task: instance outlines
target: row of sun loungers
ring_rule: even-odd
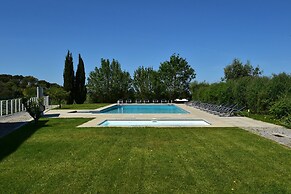
[[[187,103],[188,106],[192,106],[193,107],[207,112],[213,114],[221,116],[228,117],[232,116],[241,111],[244,108],[240,108],[236,105],[219,105],[207,103],[205,103],[197,101],[195,101]]]
[[[166,100],[146,100],[148,99],[144,100],[137,100],[133,101],[129,99],[130,100],[119,100],[118,99],[117,104],[122,104],[127,103],[125,104],[136,103],[172,103],[172,101]]]

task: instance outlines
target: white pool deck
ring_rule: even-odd
[[[45,113],[46,116],[51,116],[58,115],[57,118],[91,118],[93,119],[79,126],[80,127],[98,127],[98,124],[106,120],[150,120],[154,119],[159,120],[173,120],[194,119],[200,119],[206,121],[212,125],[204,126],[203,125],[200,127],[238,127],[242,128],[253,127],[251,128],[257,127],[270,128],[279,127],[279,126],[272,124],[259,121],[245,117],[221,117],[217,115],[210,114],[206,112],[200,110],[183,104],[174,104],[177,106],[189,112],[189,114],[104,114],[100,113],[96,114],[88,113],[70,113],[75,110],[51,110]],[[97,110],[103,109],[104,108],[96,109]],[[116,104],[114,104],[108,106],[112,106]]]

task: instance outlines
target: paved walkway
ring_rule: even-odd
[[[93,114],[85,111],[81,113],[73,110],[50,110],[45,113],[45,117],[66,118],[91,118],[93,119],[79,126],[80,127],[97,127],[99,123],[100,123],[107,119],[121,119],[125,120],[140,119],[171,119],[175,120],[180,119],[202,119],[212,124],[210,127],[238,127],[272,140],[291,148],[291,129],[284,128],[284,127],[260,121],[245,117],[220,117],[216,115],[213,115],[195,108],[184,105],[177,105],[191,113],[189,114],[181,114],[177,115],[169,114],[106,114]],[[13,115],[12,116],[0,117],[0,138],[15,130],[33,119],[25,112],[21,112]]]

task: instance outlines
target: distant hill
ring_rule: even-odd
[[[49,88],[53,86],[59,86],[59,85],[55,83],[51,83],[44,80],[39,80],[36,78],[32,76],[13,75],[1,74],[0,75],[0,100],[10,99],[15,98],[19,98],[25,96],[36,96],[36,87],[39,86],[43,87],[44,89]]]

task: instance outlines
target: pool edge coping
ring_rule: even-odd
[[[126,119],[106,119],[97,124],[96,128],[97,127],[209,127],[212,125],[211,122],[208,121],[204,119],[192,118],[177,119],[165,118],[156,119],[158,118],[153,118],[151,119],[130,119],[132,120]],[[159,125],[155,126],[143,125],[133,125],[111,126],[102,126],[101,124],[107,121],[154,121],[152,120],[161,121],[197,121],[202,121],[208,124],[206,125]]]

